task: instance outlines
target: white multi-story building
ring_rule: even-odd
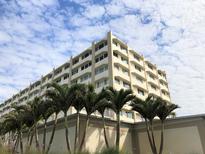
[[[102,88],[107,86],[111,86],[118,90],[122,88],[128,89],[131,88],[136,96],[144,100],[148,95],[150,93],[157,95],[170,102],[170,95],[167,81],[165,72],[161,70],[157,69],[156,65],[144,59],[144,57],[136,52],[132,49],[125,43],[113,35],[110,31],[105,38],[97,42],[93,42],[92,45],[80,54],[74,57],[71,57],[69,61],[58,67],[48,74],[44,76],[39,80],[22,90],[17,94],[0,105],[0,114],[3,115],[9,112],[11,109],[10,107],[12,103],[17,102],[20,104],[22,104],[32,100],[36,96],[40,96],[46,91],[48,87],[48,83],[54,81],[60,84],[67,84],[69,85],[75,83],[91,83],[95,86],[96,92],[100,92]],[[130,111],[126,106],[121,115],[125,120],[136,119],[136,114]],[[70,114],[75,113],[71,109]]]

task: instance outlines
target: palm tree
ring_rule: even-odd
[[[132,94],[132,90],[129,89],[127,90],[122,89],[118,91],[112,88],[113,87],[108,87],[105,91],[107,100],[111,102],[112,104],[112,108],[115,113],[116,113],[117,118],[117,122],[116,139],[116,146],[117,150],[119,150],[120,138],[120,113],[124,105],[133,100],[136,97]]]
[[[67,117],[67,112],[71,105],[70,96],[70,90],[68,86],[66,85],[58,85],[57,83],[53,83],[49,85],[54,89],[48,91],[47,94],[48,97],[54,102],[58,104],[58,106],[64,114],[64,120],[65,132],[67,147],[69,153],[71,153],[70,143],[68,134]]]
[[[42,99],[40,106],[39,104],[39,109],[41,110],[43,121],[44,119],[44,126],[43,139],[43,143],[42,141],[43,145],[42,152],[45,153],[46,143],[46,136],[47,122],[48,118],[54,113],[54,110],[52,101],[48,100],[49,99],[44,99],[43,101]]]
[[[157,154],[157,151],[154,137],[153,128],[153,120],[156,116],[158,107],[159,107],[159,102],[157,101],[155,96],[151,94],[145,100],[145,101],[138,98],[135,98],[131,104],[133,110],[139,113],[145,119],[147,135],[148,135],[148,138],[153,154]]]
[[[84,106],[87,114],[86,117],[86,123],[84,132],[80,146],[79,151],[81,151],[84,143],[85,141],[87,131],[89,126],[90,118],[91,114],[95,112],[97,108],[97,104],[101,102],[103,99],[103,95],[97,94],[96,94],[94,90],[94,86],[90,84],[89,84],[86,89],[87,89],[86,92],[87,90],[85,97],[84,97],[85,99],[83,103],[84,103]]]
[[[106,132],[106,127],[104,114],[106,109],[112,108],[112,106],[105,98],[100,101],[102,102],[99,102],[96,106],[97,110],[100,114],[102,118],[103,122],[103,130],[105,142],[107,148],[109,148],[109,145]]]
[[[162,154],[163,150],[164,138],[164,124],[167,117],[172,114],[175,109],[179,108],[179,106],[175,104],[172,104],[168,103],[164,100],[160,98],[159,98],[156,100],[160,103],[160,107],[159,105],[157,112],[157,116],[160,118],[161,124],[161,140],[160,145],[159,154]]]
[[[22,111],[21,111],[16,107],[13,108],[16,110],[11,111],[5,118],[5,124],[10,125],[11,130],[9,131],[14,130],[16,130],[18,134],[18,140],[20,143],[20,148],[21,154],[23,154],[23,145],[22,134],[23,122],[22,124],[23,115]]]
[[[84,107],[84,103],[83,102],[85,101],[86,89],[86,85],[82,84],[75,84],[70,87],[70,100],[72,105],[75,109],[77,113],[76,112],[77,117],[76,122],[75,133],[74,148],[74,152],[76,152],[78,141],[79,143],[79,126],[80,121],[79,116],[80,112],[83,108]]]
[[[49,151],[53,142],[54,137],[56,128],[57,125],[59,112],[61,111],[61,107],[59,103],[57,102],[55,102],[50,100],[48,100],[52,102],[52,108],[54,116],[54,120],[52,129],[51,136],[49,140],[48,146],[45,153],[48,154]]]

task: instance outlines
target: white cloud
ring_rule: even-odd
[[[0,30],[0,100],[7,98],[22,88],[27,86],[32,81],[34,81],[42,75],[47,73],[57,66],[68,60],[70,55],[75,55],[90,46],[91,42],[104,37],[107,31],[112,30],[114,34],[126,42],[132,47],[152,61],[167,72],[171,94],[173,102],[179,104],[182,108],[178,110],[178,115],[196,114],[205,112],[205,96],[203,96],[203,91],[205,84],[205,74],[203,70],[205,69],[205,37],[205,2],[202,0],[195,1],[187,0],[186,3],[182,0],[174,0],[170,1],[158,0],[151,1],[121,0],[112,0],[104,5],[85,0],[76,0],[72,1],[75,5],[62,4],[55,0],[41,1],[29,1],[19,0],[17,5],[13,0],[2,4],[1,8],[4,13],[1,15]]]

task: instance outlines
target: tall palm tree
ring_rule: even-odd
[[[54,116],[54,120],[51,134],[48,144],[48,146],[45,153],[48,154],[49,151],[53,142],[54,137],[57,124],[58,120],[58,116],[61,110],[61,105],[57,102],[55,102],[51,100],[48,100],[52,102],[52,108]]]
[[[168,103],[164,100],[160,98],[157,99],[157,100],[160,104],[157,111],[157,115],[160,119],[161,123],[161,139],[160,143],[159,154],[162,154],[163,150],[164,138],[164,124],[167,117],[172,114],[172,113],[175,109],[179,108],[179,106],[175,104]]]
[[[48,118],[54,113],[54,110],[52,101],[48,100],[49,99],[46,99],[42,100],[40,105],[39,106],[39,110],[41,110],[43,121],[44,119],[44,127],[43,136],[43,140],[42,144],[43,142],[42,152],[45,153],[46,143],[46,136],[47,122]]]
[[[94,86],[90,84],[88,84],[86,90],[87,88],[86,92],[87,91],[85,96],[84,99],[83,105],[85,108],[87,114],[86,117],[86,123],[83,135],[82,140],[80,144],[79,151],[81,151],[84,143],[85,141],[87,131],[89,126],[90,118],[91,114],[95,112],[97,108],[97,104],[101,102],[103,99],[103,95],[95,93],[94,88]]]
[[[109,148],[109,145],[106,132],[106,127],[104,114],[106,109],[112,108],[112,104],[108,101],[107,100],[106,98],[102,98],[104,99],[100,99],[102,100],[96,104],[96,108],[97,110],[100,114],[102,118],[103,122],[103,130],[105,143],[107,148]],[[103,97],[104,90],[104,88],[99,95],[102,95]]]
[[[74,147],[74,151],[75,153],[77,149],[77,145],[79,144],[79,129],[80,121],[79,116],[80,112],[83,108],[84,107],[84,103],[83,102],[85,101],[86,89],[86,85],[82,84],[75,84],[70,87],[70,100],[72,105],[75,109],[77,113],[76,112],[77,117],[76,121],[75,134]]]
[[[70,142],[69,140],[67,120],[67,112],[71,105],[70,96],[70,90],[68,86],[66,85],[60,85],[56,83],[53,83],[49,85],[54,89],[48,91],[47,94],[47,95],[53,102],[57,103],[61,110],[62,112],[63,110],[64,116],[64,120],[65,134],[67,146],[68,152],[71,153]]]
[[[107,100],[111,102],[112,104],[112,108],[113,110],[116,114],[117,120],[116,141],[116,146],[117,150],[119,150],[120,138],[120,113],[124,105],[133,100],[136,97],[132,94],[132,90],[128,89],[129,90],[122,89],[118,91],[111,87],[109,87],[105,90],[106,92],[106,96]]]
[[[151,94],[144,100],[142,100],[138,98],[135,98],[131,104],[133,110],[139,113],[145,119],[147,135],[148,135],[148,138],[153,154],[157,154],[157,151],[154,137],[153,128],[153,120],[156,116],[158,107],[159,107],[159,101],[156,101],[157,98],[153,95]]]

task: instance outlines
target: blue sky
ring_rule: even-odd
[[[0,103],[31,83],[52,70],[53,67],[56,67],[68,60],[71,55],[75,55],[89,46],[92,41],[97,40],[105,36],[106,32],[111,31],[118,37],[126,42],[137,51],[156,64],[162,69],[166,70],[168,78],[172,101],[182,106],[177,112],[178,115],[185,115],[205,113],[205,96],[204,94],[205,80],[205,1],[201,0],[173,0],[169,1],[165,0],[155,0],[151,1],[147,0],[106,0],[102,1],[96,0],[89,1],[85,0],[31,0],[27,1],[23,0],[0,0]]]

